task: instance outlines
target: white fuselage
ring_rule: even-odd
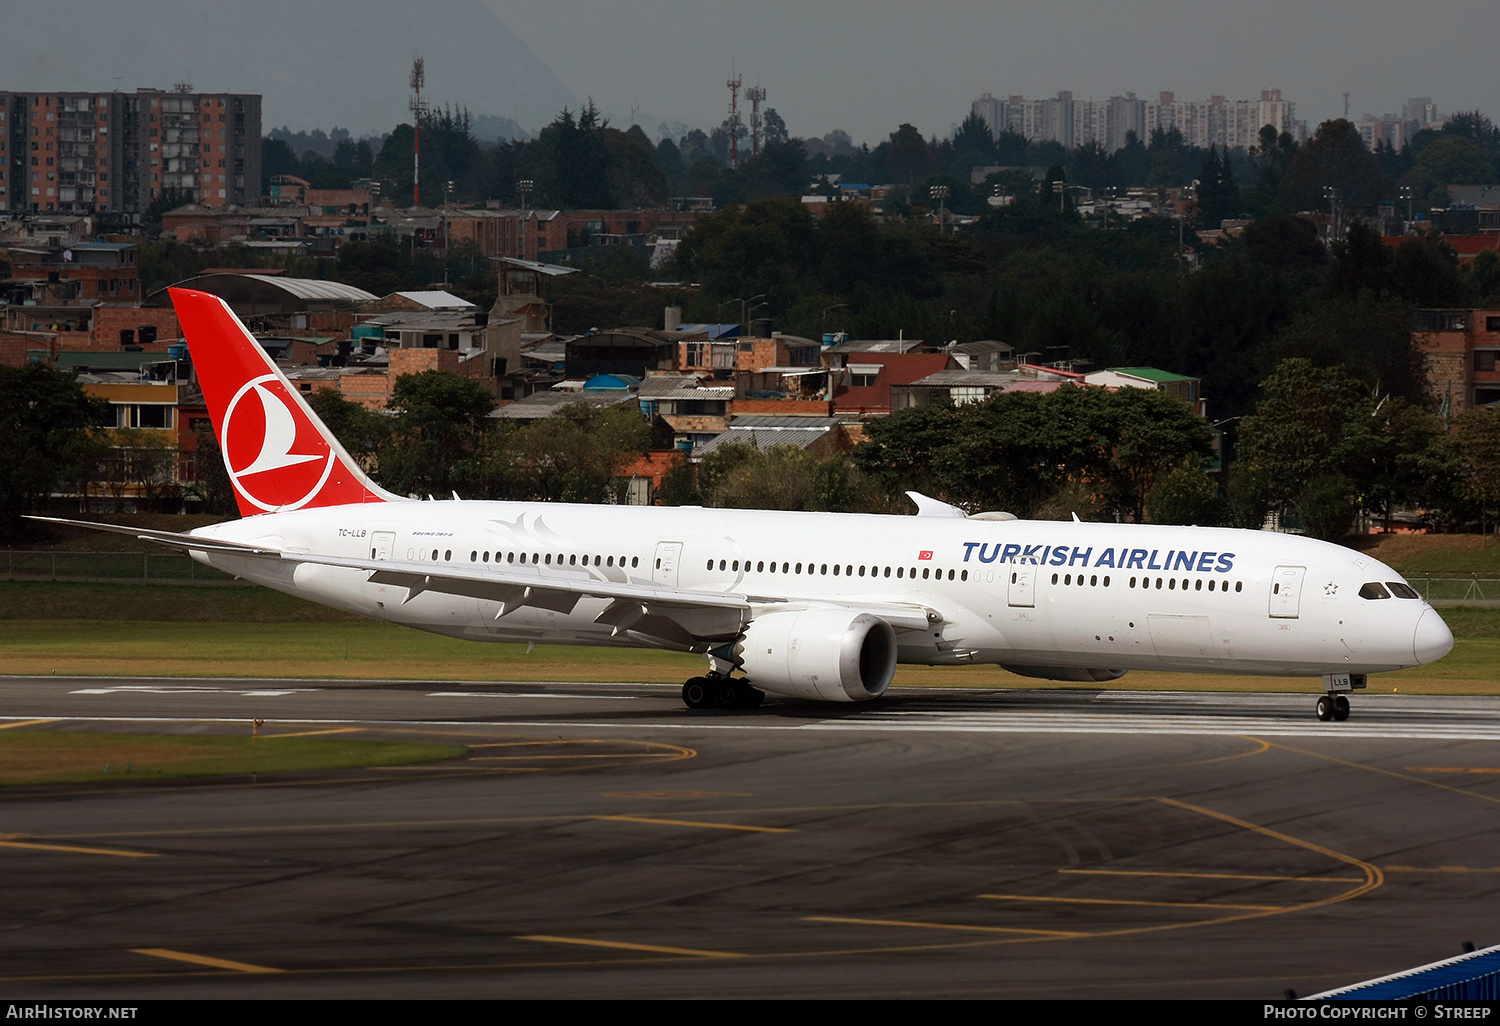
[[[864,603],[910,604],[938,613],[928,628],[898,633],[899,661],[926,664],[999,663],[1017,666],[1171,670],[1296,676],[1389,671],[1433,661],[1451,648],[1451,634],[1424,600],[1360,597],[1367,582],[1405,582],[1388,567],[1348,548],[1288,535],[1209,528],[707,509],[460,501],[410,501],[270,513],[194,531],[194,535],[342,558],[414,561],[484,573],[488,567],[547,578],[588,579],[744,598],[751,610],[786,601],[859,607]],[[369,569],[267,561],[215,551],[194,557],[238,576],[327,605],[427,631],[477,640],[606,645],[646,645],[594,621],[609,600],[584,597],[570,613],[526,606],[503,612],[493,601],[431,591],[408,597],[404,587],[371,583]]]

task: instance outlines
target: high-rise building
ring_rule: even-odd
[[[171,90],[139,89],[134,92],[0,92],[0,211],[12,213],[93,213],[105,224],[137,223],[152,201],[168,190],[208,207],[258,204],[260,187],[261,96],[252,94],[194,93],[189,85]]]
[[[1180,131],[1188,145],[1200,147],[1245,148],[1256,146],[1261,128],[1268,124],[1301,140],[1306,136],[1306,126],[1295,120],[1294,104],[1283,99],[1280,90],[1263,90],[1259,100],[1228,101],[1221,95],[1202,101],[1181,101],[1171,91],[1160,92],[1155,100],[1140,100],[1132,92],[1102,100],[1074,100],[1072,92],[1059,92],[1054,99],[1028,100],[1016,95],[1002,101],[986,93],[973,103],[972,110],[986,121],[995,137],[1008,128],[1033,142],[1056,141],[1068,148],[1096,142],[1111,154],[1125,146],[1130,132],[1147,144],[1153,131]]]

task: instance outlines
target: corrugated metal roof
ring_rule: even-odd
[[[641,395],[652,395],[695,386],[698,380],[696,376],[688,375],[658,374],[660,375],[649,375],[641,381]]]
[[[174,362],[172,357],[164,352],[124,351],[63,351],[58,353],[56,366],[59,370],[85,368],[100,370],[137,370],[141,367],[157,363]]]
[[[874,353],[905,353],[920,347],[924,344],[922,340],[906,340],[851,340],[826,348],[824,352],[831,354]]]
[[[500,262],[516,267],[534,271],[551,276],[555,276],[576,273],[579,269],[515,258],[500,258]]]
[[[709,340],[715,340],[720,338],[737,340],[741,327],[738,323],[683,323],[673,330],[675,334],[689,335],[706,334]]]
[[[735,415],[730,426],[731,430],[745,429],[756,430],[805,429],[826,429],[843,424],[840,419],[832,417],[812,417],[781,415],[751,415]]]
[[[1105,371],[1133,376],[1160,383],[1168,382],[1197,380],[1192,377],[1150,367],[1111,367]]]
[[[635,400],[635,393],[630,391],[612,390],[589,392],[544,390],[494,410],[487,416],[499,419],[539,419],[552,415],[564,406],[581,403],[589,406],[604,407]]]
[[[639,394],[641,399],[649,401],[666,400],[688,400],[727,401],[733,399],[735,390],[733,386],[723,387],[687,387],[669,390],[647,392],[643,389]]]
[[[1021,381],[1020,375],[1003,372],[975,371],[959,369],[945,369],[926,376],[912,383],[917,386],[936,386],[951,387],[960,386],[1001,388]]]
[[[752,445],[761,451],[783,446],[805,448],[825,438],[832,429],[828,426],[798,429],[790,428],[742,428],[734,426],[693,450],[696,457],[708,454],[723,446],[735,444]]]
[[[395,294],[404,298],[420,304],[432,310],[447,309],[470,309],[475,308],[475,304],[442,290],[426,290],[424,291],[399,291]]]

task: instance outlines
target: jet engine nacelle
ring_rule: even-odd
[[[896,634],[888,622],[872,615],[846,609],[816,608],[767,614],[752,620],[734,649],[736,660],[755,687],[778,695],[833,702],[866,701],[880,696],[892,680],[897,662]]]
[[[1085,668],[1006,665],[1002,663],[1002,669],[1020,676],[1060,681],[1087,683],[1102,683],[1118,679],[1124,676],[1127,671],[1120,669]]]

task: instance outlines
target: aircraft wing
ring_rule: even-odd
[[[609,600],[609,604],[594,621],[683,648],[733,641],[754,617],[793,605],[785,596],[743,593],[715,593],[600,580],[581,568],[550,568],[549,575],[508,566],[469,567],[410,560],[377,560],[319,554],[203,538],[189,534],[147,530],[57,518],[30,518],[126,535],[175,549],[317,565],[369,572],[369,582],[407,589],[406,602],[427,591],[497,602],[497,619],[523,607],[544,608],[567,614],[585,597]],[[837,605],[876,615],[898,630],[924,630],[943,617],[936,611],[922,605],[851,598],[848,602],[834,601],[795,604]]]

